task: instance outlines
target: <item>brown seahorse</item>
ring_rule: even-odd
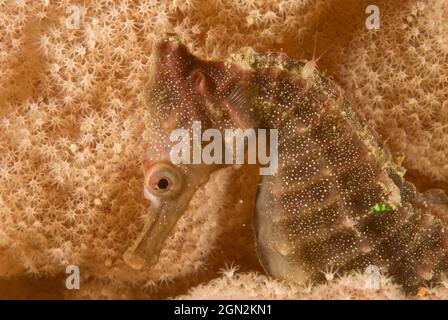
[[[431,281],[436,282],[448,268],[448,234],[447,230],[448,198],[442,190],[431,190],[421,194],[403,178],[405,170],[395,161],[376,136],[352,110],[341,89],[334,83],[323,76],[310,64],[293,60],[282,53],[258,54],[249,50],[233,55],[225,61],[207,61],[194,56],[180,42],[164,40],[155,46],[147,101],[152,113],[150,143],[144,157],[145,194],[152,204],[153,211],[140,236],[123,256],[127,264],[138,269],[146,263],[155,263],[166,239],[198,187],[206,182],[213,171],[223,167],[216,164],[173,164],[169,157],[174,143],[170,138],[171,131],[178,128],[191,129],[194,121],[201,121],[202,129],[251,128],[278,129],[278,171],[275,175],[263,177],[258,192],[254,222],[259,259],[268,274],[274,277],[300,283],[323,278],[321,271],[331,266],[342,272],[376,265],[391,276],[409,292]]]

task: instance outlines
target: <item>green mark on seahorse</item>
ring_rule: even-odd
[[[377,203],[370,208],[371,213],[380,215],[381,214],[391,211],[395,210],[396,208],[395,206],[390,204],[384,203]]]

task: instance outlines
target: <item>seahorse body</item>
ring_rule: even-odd
[[[448,210],[448,198],[441,190],[432,190],[422,195],[416,191],[413,185],[403,179],[404,169],[393,162],[390,154],[379,144],[376,135],[354,114],[338,86],[315,71],[311,78],[303,78],[305,65],[275,54],[265,58],[265,66],[255,68],[253,78],[260,88],[256,103],[260,126],[279,129],[279,172],[274,176],[264,177],[258,194],[254,226],[257,237],[258,253],[263,266],[271,275],[299,283],[322,278],[329,267],[343,272],[354,269],[364,269],[370,265],[375,265],[390,275],[408,291],[412,291],[428,281],[437,281],[448,266],[448,234],[445,227]]]
[[[254,223],[259,258],[267,273],[275,277],[299,283],[323,278],[322,271],[330,266],[342,272],[374,265],[390,275],[408,291],[412,291],[429,281],[437,281],[448,268],[448,234],[447,229],[448,197],[441,191],[434,190],[421,194],[403,178],[405,170],[395,162],[376,136],[355,114],[338,86],[305,63],[293,60],[281,53],[258,54],[249,50],[232,55],[227,61],[205,61],[193,56],[183,45],[173,42],[161,42],[158,51],[159,60],[154,76],[156,80],[151,90],[152,106],[155,111],[164,114],[155,127],[163,127],[163,123],[169,120],[172,128],[176,122],[185,124],[197,119],[206,120],[206,127],[220,129],[252,126],[263,129],[278,129],[278,153],[279,163],[277,175],[263,177],[258,193]],[[159,158],[165,162],[167,157],[151,152],[151,165]],[[183,174],[200,170],[190,166],[188,170],[180,168]],[[201,170],[201,181],[206,181],[204,177],[209,171]],[[190,105],[191,110],[185,114],[185,105]],[[144,245],[136,243],[134,251]],[[140,239],[152,238],[142,235]],[[169,203],[177,201],[174,197]]]

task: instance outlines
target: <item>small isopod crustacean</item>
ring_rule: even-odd
[[[257,196],[254,223],[259,260],[270,276],[302,284],[310,280],[324,280],[322,271],[330,267],[341,272],[364,269],[373,265],[390,276],[408,292],[414,292],[429,282],[437,282],[448,269],[448,198],[442,190],[430,190],[420,194],[414,186],[403,178],[405,171],[392,157],[373,131],[354,113],[340,88],[333,82],[305,63],[291,59],[282,53],[258,54],[251,50],[243,50],[224,61],[206,61],[191,54],[184,45],[174,40],[163,40],[155,47],[148,94],[148,104],[152,111],[150,144],[144,156],[145,194],[151,202],[153,211],[140,236],[123,256],[127,264],[138,269],[146,263],[155,263],[165,240],[200,185],[206,183],[211,173],[224,165],[174,164],[170,161],[170,151],[173,145],[169,135],[176,127],[190,130],[194,121],[200,121],[203,129],[247,128],[278,129],[278,169],[276,174],[262,177]]]

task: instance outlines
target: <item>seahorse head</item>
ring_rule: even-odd
[[[147,103],[152,115],[149,125],[150,138],[143,159],[144,187],[145,196],[151,202],[151,212],[142,233],[124,255],[125,262],[133,268],[140,269],[145,264],[150,265],[156,262],[165,241],[181,216],[186,210],[190,201],[198,188],[209,180],[211,173],[222,166],[214,164],[205,164],[194,155],[198,140],[194,135],[201,135],[204,130],[212,128],[220,129],[233,124],[232,114],[228,112],[226,102],[241,77],[233,75],[222,62],[212,62],[200,60],[191,54],[185,46],[175,41],[166,40],[157,44],[153,51],[151,67],[151,77],[147,92]],[[182,156],[185,162],[173,161],[174,150],[184,143],[183,152],[190,151]],[[189,135],[186,140],[180,141],[178,132]],[[199,133],[192,128],[199,123]]]

